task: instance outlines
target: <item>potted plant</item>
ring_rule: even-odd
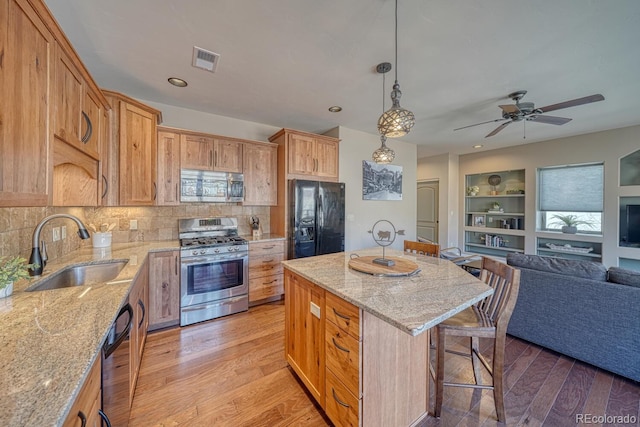
[[[570,214],[564,215],[556,214],[551,217],[557,220],[549,225],[562,225],[561,230],[564,233],[569,234],[573,234],[577,233],[578,227],[580,225],[584,225],[590,228],[592,227],[592,222],[585,220],[580,220],[577,215]]]
[[[26,259],[19,257],[10,257],[6,256],[4,257],[0,257],[0,299],[11,295],[13,291],[13,283],[17,280],[29,277],[28,272],[29,268],[33,267],[32,263],[28,265]]]
[[[470,196],[475,196],[478,194],[479,190],[479,186],[471,186],[467,187],[467,194]]]

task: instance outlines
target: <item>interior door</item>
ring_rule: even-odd
[[[438,241],[438,205],[439,185],[438,181],[426,181],[417,183],[417,236],[430,240],[437,243]]]

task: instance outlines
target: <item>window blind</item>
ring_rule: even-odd
[[[595,164],[593,165],[569,166],[539,169],[539,202],[541,211],[589,212],[603,212],[603,191],[604,187],[603,164]]]

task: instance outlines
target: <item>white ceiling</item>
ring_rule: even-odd
[[[116,90],[136,98],[282,127],[321,133],[339,125],[377,135],[376,122],[382,111],[382,77],[375,72],[378,63],[387,61],[394,65],[394,70],[386,76],[385,108],[390,106],[390,94],[395,67],[394,59],[394,0],[45,0],[99,86]],[[415,113],[417,125],[402,140],[418,145],[419,157],[447,152],[462,154],[473,151],[472,144],[484,144],[484,150],[640,124],[640,0],[399,0],[398,22],[398,77],[403,94],[401,105]],[[452,129],[502,117],[498,105],[513,102],[505,95],[516,90],[529,90],[524,100],[544,106],[601,92],[605,101],[552,112],[574,120],[562,126],[526,122],[526,140],[523,139],[523,122],[513,123],[496,136],[484,139],[498,124],[490,123],[458,131]],[[191,67],[193,45],[216,52],[222,56],[215,74]],[[178,76],[190,82],[187,88],[176,88],[167,83],[167,77]],[[342,113],[329,113],[328,106],[342,105]]]

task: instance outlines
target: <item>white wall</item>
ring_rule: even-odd
[[[536,172],[539,167],[598,162],[604,162],[605,174],[605,189],[603,221],[603,263],[608,266],[618,265],[618,258],[640,259],[640,249],[618,247],[619,207],[619,197],[627,197],[640,196],[640,186],[619,187],[619,158],[640,149],[640,126],[624,128],[530,144],[520,145],[502,149],[485,151],[460,156],[457,188],[452,188],[448,199],[456,199],[460,211],[464,205],[464,176],[469,174],[516,169],[525,169],[526,186],[525,190],[526,196],[525,212],[526,216],[525,245],[525,253],[535,253],[536,234],[535,229],[536,203]],[[453,166],[436,168],[438,164],[443,164],[439,156],[420,160],[420,179],[427,168],[431,168],[440,180],[447,176]],[[460,215],[457,219],[457,225],[449,223],[450,230],[463,230],[463,219]],[[458,244],[463,245],[463,233],[458,231]]]
[[[350,129],[340,126],[332,136],[340,137],[339,176],[341,181],[346,183],[346,227],[345,250],[355,250],[375,246],[372,236],[368,232],[378,220],[383,219],[391,221],[397,230],[405,230],[405,236],[399,235],[391,247],[402,250],[404,239],[415,240],[417,215],[416,206],[416,166],[417,150],[416,145],[404,142],[397,139],[387,139],[387,146],[394,150],[396,155],[392,165],[403,166],[403,201],[384,201],[362,200],[362,164],[363,160],[371,161],[371,155],[380,145],[380,136]]]

